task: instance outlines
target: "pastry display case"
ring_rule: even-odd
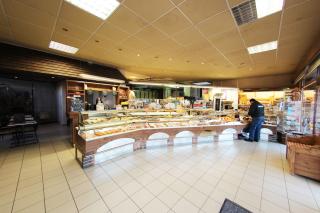
[[[217,112],[207,109],[202,110],[198,109],[190,109],[186,110],[182,109],[183,110],[147,110],[149,111],[141,110],[114,110],[98,112],[96,111],[84,111],[79,114],[79,122],[78,133],[84,140],[89,141],[105,137],[140,129],[166,128],[177,127],[187,127],[202,126],[223,124],[235,121],[233,114],[228,114],[221,112]]]
[[[223,112],[216,112],[212,109],[185,109],[163,110],[121,110],[99,111],[83,111],[79,113],[79,125],[76,129],[77,138],[75,142],[75,148],[76,158],[83,167],[94,165],[95,154],[99,148],[107,143],[116,141],[122,138],[129,138],[134,139],[133,145],[133,150],[136,150],[145,148],[150,136],[160,132],[166,134],[168,138],[166,138],[168,145],[173,145],[174,139],[178,133],[185,131],[192,132],[192,143],[196,145],[199,136],[203,132],[212,132],[215,138],[222,134],[231,134],[235,137],[240,134],[245,125],[235,120],[233,113],[227,115]],[[79,151],[82,156],[78,158]]]

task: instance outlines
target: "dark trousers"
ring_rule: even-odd
[[[251,123],[250,125],[249,134],[249,138],[250,140],[259,141],[260,139],[260,134],[262,126],[264,122],[264,117],[262,116],[260,117],[255,117],[253,118]]]

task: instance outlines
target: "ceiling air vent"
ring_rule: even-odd
[[[235,18],[239,26],[253,21],[257,19],[257,14],[255,0],[248,0],[250,1],[246,1],[232,8],[233,15]]]

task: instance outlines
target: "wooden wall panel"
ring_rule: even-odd
[[[17,72],[21,71],[26,72],[31,72],[54,75],[60,76],[68,78],[78,78],[81,73],[94,75],[125,80],[125,78],[120,72],[120,71],[114,68],[99,65],[95,64],[91,64],[78,60],[68,58],[51,54],[11,45],[0,43],[0,70],[11,70]]]

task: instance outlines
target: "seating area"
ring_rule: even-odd
[[[304,176],[316,180],[320,180],[320,135],[312,135],[314,136],[292,137],[287,137],[287,156],[290,172],[293,174]]]

